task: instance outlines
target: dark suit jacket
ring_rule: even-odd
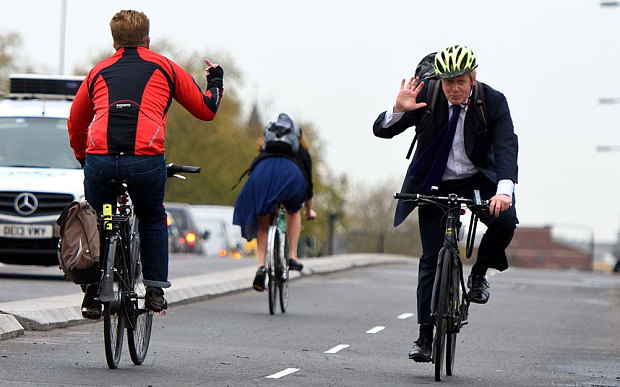
[[[465,117],[464,130],[464,139],[466,153],[470,160],[487,178],[496,183],[504,179],[512,180],[516,185],[518,172],[517,160],[518,144],[506,98],[502,93],[493,89],[486,84],[482,84],[484,88],[484,94],[488,118],[488,125],[487,132],[483,133],[483,126],[479,119],[472,103],[468,109]],[[449,118],[448,101],[440,88],[433,114],[430,118],[431,122],[419,133],[418,142],[411,164],[415,162],[437,133],[445,126]],[[386,128],[380,127],[386,112],[381,113],[373,125],[373,131],[376,136],[382,138],[391,138],[416,125],[424,114],[425,108],[405,113],[399,121]],[[400,192],[415,193],[423,193],[422,184],[429,170],[434,156],[429,161],[416,175],[406,175]],[[394,227],[402,223],[415,207],[412,203],[399,200],[396,210],[394,221]],[[420,103],[425,101],[428,87],[426,82],[417,99]]]

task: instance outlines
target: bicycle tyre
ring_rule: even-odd
[[[284,240],[281,244],[282,248],[280,250],[280,267],[279,271],[280,273],[278,283],[279,281],[279,289],[280,307],[282,314],[286,312],[288,306],[289,290],[289,270],[288,259],[285,254],[286,238],[286,234],[281,234]]]
[[[449,321],[446,338],[446,375],[450,376],[453,374],[455,358],[455,353],[457,341],[457,335],[460,328],[461,297],[460,279],[461,275],[460,269],[458,265],[451,265],[452,269],[450,285],[449,304],[451,317]],[[451,256],[450,259],[459,259],[458,255],[456,258]]]
[[[131,300],[129,304],[128,313],[131,319],[127,325],[127,333],[128,347],[131,360],[135,365],[139,365],[143,363],[147,354],[151,336],[153,315],[151,311],[147,310],[144,305],[145,289],[143,284],[142,263],[140,249],[140,240],[138,231],[133,231],[130,246],[130,253],[132,257],[131,278]]]
[[[268,234],[266,258],[266,269],[268,277],[269,312],[273,315],[277,309],[277,300],[278,282],[276,270],[276,260],[279,249],[279,231],[277,227],[271,226],[269,229]]]
[[[440,251],[441,272],[435,274],[441,276],[438,285],[438,296],[436,300],[436,312],[435,335],[433,345],[433,352],[432,356],[435,367],[435,381],[441,381],[446,340],[446,313],[448,300],[449,274],[451,262],[450,261],[450,252],[447,248]]]
[[[113,299],[103,303],[104,331],[104,345],[107,364],[110,369],[116,369],[120,362],[124,337],[125,314],[122,308],[122,295],[121,282],[118,274],[113,274]],[[121,249],[117,245],[117,239],[113,239],[109,244],[107,256],[107,259],[115,262],[115,268],[122,257]]]

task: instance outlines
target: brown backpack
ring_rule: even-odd
[[[60,238],[58,250],[58,256],[60,268],[70,280],[77,284],[85,284],[97,282],[99,278],[99,270],[98,265],[100,253],[100,240],[98,228],[98,220],[96,211],[84,200],[79,202],[74,202],[64,208],[58,220]]]

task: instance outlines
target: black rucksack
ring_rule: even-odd
[[[415,135],[406,157],[409,160],[413,149],[419,135],[426,127],[429,119],[433,112],[441,86],[440,80],[436,78],[434,67],[434,63],[436,52],[433,52],[424,57],[417,66],[415,71],[415,75],[428,84],[428,89],[426,99],[427,106],[423,116],[417,124],[415,131]],[[474,104],[474,108],[483,127],[478,134],[487,135],[488,122],[483,87],[480,82],[476,82],[473,89],[472,100]]]
[[[280,113],[276,122],[272,122],[264,129],[264,141],[260,151],[275,154],[283,154],[293,156],[297,154],[300,144],[301,130],[287,114]]]

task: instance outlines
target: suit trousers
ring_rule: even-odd
[[[418,323],[423,324],[431,324],[435,321],[430,314],[433,285],[437,266],[438,254],[443,245],[446,219],[442,210],[435,205],[424,205],[418,208],[420,234],[422,243],[423,253],[420,259],[418,276],[417,297]],[[515,198],[513,194],[513,205],[508,209],[501,212],[498,218],[486,211],[480,214],[480,220],[487,226],[487,230],[481,240],[476,261],[472,268],[472,273],[484,274],[489,267],[502,271],[508,268],[508,263],[505,250],[511,241],[518,221],[515,206]],[[450,193],[465,197],[473,197],[473,190],[479,190],[483,200],[488,199],[495,195],[497,187],[494,183],[480,173],[474,176],[464,179],[443,181],[439,187],[439,195],[446,196]]]

